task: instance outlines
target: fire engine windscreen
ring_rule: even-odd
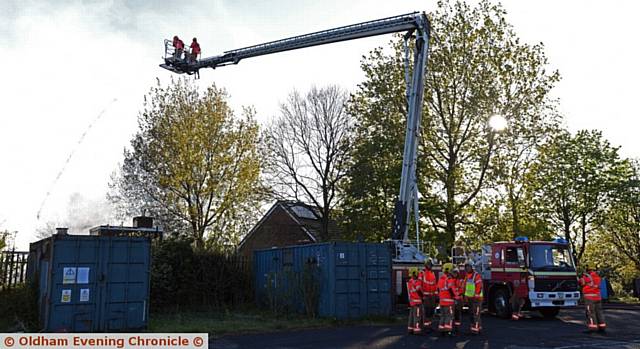
[[[575,271],[575,269],[570,252],[565,246],[553,245],[536,244],[530,246],[530,264],[532,270],[549,271],[561,270],[564,271]]]

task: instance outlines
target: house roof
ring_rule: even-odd
[[[295,223],[299,225],[306,234],[310,237],[313,242],[319,242],[320,238],[321,224],[321,212],[317,207],[309,205],[299,201],[279,200],[274,203],[274,204],[253,228],[249,232],[240,243],[238,247],[242,247],[244,243],[265,221],[273,212],[277,207],[281,207],[292,219]],[[335,222],[330,222],[329,233],[330,236],[335,236],[338,230]]]

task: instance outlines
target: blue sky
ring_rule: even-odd
[[[177,34],[189,41],[197,35],[205,56],[261,42],[413,11],[429,11],[435,7],[435,1],[288,1],[121,1],[33,1],[3,0],[0,5],[0,42],[3,82],[0,86],[0,150],[0,229],[19,230],[18,246],[24,249],[33,238],[33,230],[47,221],[60,220],[66,216],[70,198],[76,193],[93,202],[101,200],[106,192],[110,174],[117,168],[123,149],[136,129],[136,119],[144,95],[157,78],[167,82],[172,74],[159,68],[163,39]],[[636,103],[640,70],[636,61],[640,50],[637,44],[639,31],[634,24],[640,3],[633,1],[540,0],[536,1],[503,0],[510,21],[524,42],[544,42],[552,68],[560,70],[563,78],[553,93],[559,98],[568,129],[599,128],[614,145],[622,146],[622,155],[640,158],[640,143],[637,138],[640,117]],[[352,91],[361,80],[360,58],[372,48],[386,44],[392,37],[384,36],[249,59],[235,66],[201,72],[200,86],[214,83],[229,90],[232,106],[237,110],[244,105],[255,106],[259,122],[268,122],[292,88],[306,91],[311,85],[338,84]],[[77,140],[106,106],[107,111],[92,127],[80,146]],[[57,183],[51,185],[73,149],[75,154]],[[51,193],[38,220],[35,215],[49,189]],[[98,224],[121,222],[94,222]]]

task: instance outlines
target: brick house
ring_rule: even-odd
[[[321,228],[320,214],[317,208],[300,202],[292,201],[284,201],[280,200],[275,203],[252,229],[247,234],[240,243],[238,249],[239,254],[251,259],[253,255],[254,250],[264,249],[321,242],[319,236]],[[337,236],[338,231],[335,222],[330,222],[329,235],[333,237]]]

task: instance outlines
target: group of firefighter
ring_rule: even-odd
[[[470,326],[471,333],[479,334],[481,330],[481,314],[483,295],[481,276],[475,272],[471,264],[467,262],[464,267],[464,274],[450,263],[443,264],[441,276],[437,280],[432,268],[432,261],[427,259],[424,270],[419,272],[415,267],[410,270],[411,278],[407,284],[409,303],[411,310],[408,323],[408,333],[418,334],[425,330],[430,332],[436,307],[436,295],[438,299],[440,310],[440,320],[437,329],[443,334],[451,333],[461,327],[463,303],[468,303],[472,318]]]
[[[185,44],[177,35],[173,37],[172,45],[174,48],[174,59],[179,60],[183,60],[182,55],[184,51],[185,55],[185,60],[191,63],[196,62],[198,56],[201,52],[200,44],[197,42],[197,38],[194,37],[190,46],[191,52],[185,51]]]
[[[480,274],[476,272],[470,262],[465,263],[463,272],[451,263],[445,263],[442,267],[442,274],[437,279],[433,269],[433,262],[428,258],[424,265],[424,270],[420,271],[416,268],[409,269],[410,278],[407,283],[410,311],[408,322],[408,334],[416,334],[432,331],[432,324],[436,308],[436,298],[440,309],[438,331],[443,335],[459,333],[462,322],[463,305],[467,304],[471,315],[470,330],[472,334],[478,334],[482,331],[481,317],[483,298],[483,282]],[[587,332],[605,331],[606,325],[602,311],[600,288],[601,279],[593,269],[587,266],[585,272],[578,280],[581,287],[586,308],[587,324]],[[517,320],[522,316],[521,311],[524,304],[524,299],[516,299],[511,301],[514,307],[512,319]]]

